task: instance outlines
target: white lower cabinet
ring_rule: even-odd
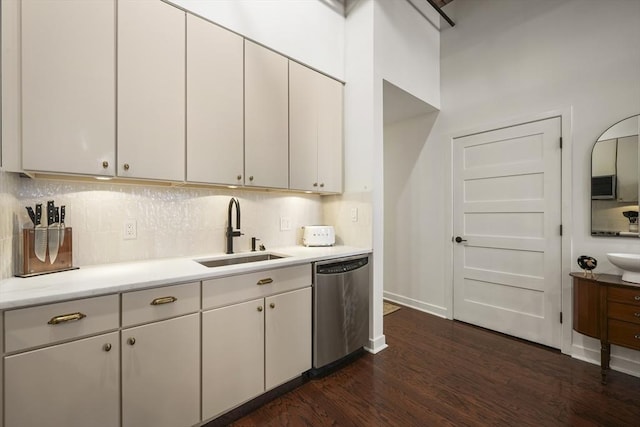
[[[264,392],[264,300],[262,298],[205,312],[202,315],[202,384],[203,416],[204,420],[214,417],[259,395]]]
[[[197,424],[200,420],[200,329],[199,314],[194,314],[123,330],[122,335],[122,427],[152,426],[157,427],[185,427]]]
[[[265,389],[269,390],[294,378],[311,368],[312,358],[311,287],[265,298]]]
[[[112,427],[120,425],[119,414],[120,395],[119,390],[119,341],[118,332],[106,334],[5,357],[5,427],[63,426],[68,427]]]
[[[203,312],[203,366],[202,388],[203,392],[203,420],[217,416],[259,395],[300,375],[311,368],[311,287]]]

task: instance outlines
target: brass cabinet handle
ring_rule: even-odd
[[[109,352],[112,348],[112,345],[110,343],[106,343],[105,345],[104,343],[103,349],[105,352]]]
[[[275,303],[271,302],[273,303],[270,303],[270,308],[273,308],[271,309],[275,308]]]
[[[640,341],[640,334],[638,334],[634,335],[635,340],[636,339],[639,339]]]
[[[324,187],[324,183],[321,183],[320,186],[322,189]]]
[[[242,175],[240,174],[237,175],[237,180],[241,180],[242,179]]]
[[[317,187],[318,185],[317,181],[316,183],[315,181],[312,185],[314,186],[312,187]]]
[[[102,163],[102,167],[105,169],[107,169],[109,165],[108,161],[103,161]]]
[[[264,278],[266,279],[262,279],[258,280],[257,285],[264,285],[269,284],[273,282],[273,279],[271,278]]]
[[[252,177],[251,175],[249,178],[250,181],[253,181],[254,179],[253,175]]]
[[[125,171],[128,171],[130,167],[131,166],[127,163],[126,162],[123,166]]]
[[[640,295],[636,296],[634,298],[635,301],[640,301]]]
[[[263,311],[263,307],[262,306],[258,306],[257,309],[258,312],[262,312]]]
[[[165,304],[172,303],[177,301],[177,298],[173,296],[167,296],[165,297],[159,297],[154,299],[150,304],[151,305],[160,305]]]
[[[48,324],[53,325],[55,325],[68,322],[80,320],[88,316],[80,312],[75,312],[77,313],[73,313],[56,316],[52,318],[48,321]]]
[[[635,312],[634,315],[636,317],[640,317],[640,312]]]
[[[131,337],[127,339],[127,343],[132,346],[135,345],[136,341],[137,340],[133,337]]]

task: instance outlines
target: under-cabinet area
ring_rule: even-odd
[[[20,0],[3,3],[2,66],[4,87],[21,87],[21,91],[5,90],[3,103],[16,108],[3,108],[4,166],[8,171],[23,172],[33,176],[63,175],[262,188],[287,189],[320,193],[342,193],[343,84],[264,46],[162,0],[105,0],[86,2]]]
[[[312,315],[311,310],[311,263],[297,265],[173,285],[6,310],[3,314],[4,326],[4,427],[42,426],[46,425],[124,427],[150,426],[159,427],[192,426],[214,418],[273,388],[299,376],[311,368]]]

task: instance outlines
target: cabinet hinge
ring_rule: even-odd
[[[564,313],[560,312],[560,322],[562,325],[563,321],[563,314]]]
[[[563,226],[561,223],[559,227],[559,233],[561,237],[563,234]]]
[[[560,137],[559,142],[560,149],[564,148],[563,147],[563,139],[564,138]]]

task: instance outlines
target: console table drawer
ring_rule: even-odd
[[[636,288],[609,287],[607,293],[608,297],[608,301],[614,301],[628,304],[632,304],[640,306],[640,287]]]
[[[621,321],[628,322],[636,323],[640,324],[640,306],[637,306],[628,304],[624,304],[613,302],[608,302],[608,315],[610,319],[616,319]]]
[[[619,321],[611,318],[608,323],[608,341],[613,344],[635,349],[640,349],[640,325],[632,323]]]

